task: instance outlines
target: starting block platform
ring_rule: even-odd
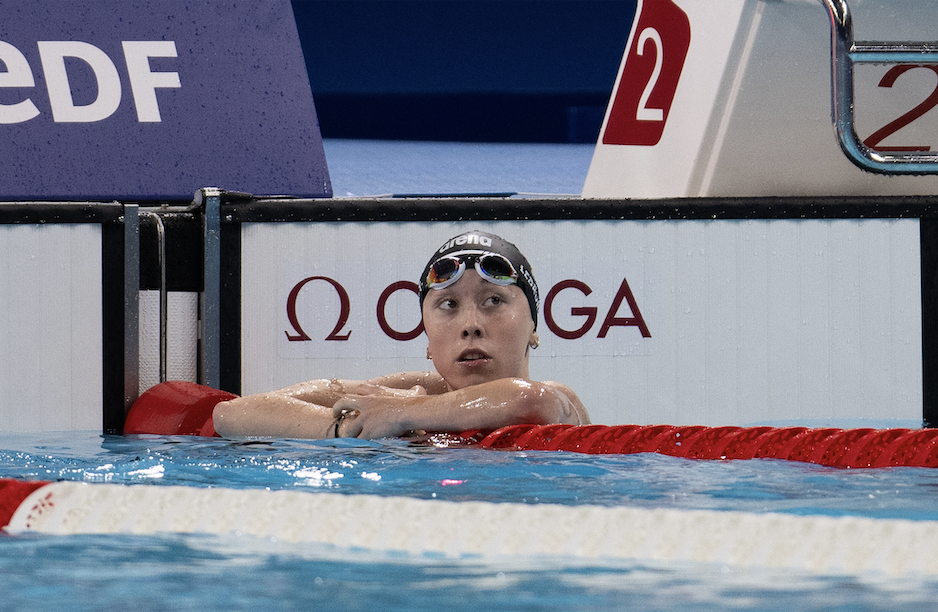
[[[933,6],[913,0],[852,0],[848,3],[829,0],[732,0],[715,4],[704,0],[639,0],[635,18],[582,196],[589,198],[628,198],[844,195],[926,195],[936,193],[938,177],[918,175],[938,169],[938,113],[938,49]]]

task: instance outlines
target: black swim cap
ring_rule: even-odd
[[[446,256],[462,254],[496,254],[505,257],[512,265],[518,273],[517,286],[521,288],[527,298],[532,318],[536,328],[538,319],[537,315],[539,308],[539,292],[528,261],[515,245],[494,234],[481,231],[473,230],[459,235],[447,241],[435,252],[425,267],[419,282],[419,298],[421,309],[425,298],[430,289],[427,280],[431,268],[435,262]]]

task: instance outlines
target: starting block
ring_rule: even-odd
[[[929,2],[878,0],[729,0],[717,3],[700,0],[640,0],[583,192],[587,198],[647,198],[733,196],[861,196],[934,194],[938,185],[938,113],[938,46],[935,42],[938,16]]]

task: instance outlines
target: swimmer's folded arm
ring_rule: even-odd
[[[378,438],[404,435],[412,431],[461,431],[473,429],[492,430],[512,424],[531,423],[535,424],[558,423],[583,424],[590,422],[585,410],[572,390],[560,384],[531,382],[520,379],[500,379],[450,392],[431,394],[418,385],[410,389],[383,387],[384,391],[345,394],[337,397],[338,385],[328,386],[334,381],[312,381],[270,393],[244,397],[218,404],[214,414],[214,426],[221,435],[228,437],[279,437],[312,438],[346,437]],[[367,381],[360,391],[375,391],[376,383]],[[339,384],[350,383],[348,391],[358,381],[337,381]]]
[[[332,411],[340,424],[339,432],[342,436],[366,438],[370,439],[403,435],[413,431],[456,432],[476,429],[491,431],[508,425],[529,423],[533,424],[566,423],[576,425],[589,423],[588,415],[576,395],[568,388],[558,383],[534,382],[516,378],[505,378],[479,384],[442,394],[411,397],[348,396],[338,401]]]
[[[410,397],[427,393],[418,383],[422,381],[435,388],[434,373],[419,373],[405,373],[383,377],[401,385],[411,381],[413,385],[409,388],[398,388],[381,385],[382,379],[364,381],[344,379],[318,379],[296,384],[279,390],[237,398],[217,404],[213,414],[213,421],[217,432],[224,436],[237,437],[270,437],[319,438],[334,437],[336,420],[333,414],[333,405],[343,397],[357,396]]]

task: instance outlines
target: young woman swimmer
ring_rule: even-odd
[[[528,261],[514,245],[493,234],[471,230],[448,241],[434,253],[421,275],[419,296],[428,343],[427,355],[437,371],[396,373],[365,381],[332,379],[312,380],[273,392],[243,397],[218,404],[213,416],[215,431],[226,437],[269,437],[314,438],[355,437],[375,439],[433,432],[490,431],[513,424],[589,423],[588,414],[573,390],[557,382],[538,382],[529,380],[529,352],[539,344],[536,328],[539,294]]]

